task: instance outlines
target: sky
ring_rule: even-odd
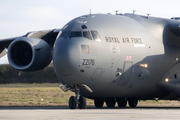
[[[136,14],[145,15],[148,13],[152,16],[166,18],[176,17],[180,17],[180,0],[0,0],[0,39],[13,37],[17,36],[24,35],[28,32],[33,31],[52,29],[57,28],[61,28],[68,22],[74,18],[82,15],[89,14],[91,9],[92,14],[98,13],[105,14],[109,13],[114,14],[117,9],[120,13],[132,13],[133,10],[136,10]],[[7,56],[3,56],[5,57],[0,58],[0,64],[8,64]]]

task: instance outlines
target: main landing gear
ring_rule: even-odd
[[[80,90],[85,90],[91,93],[92,92],[93,92],[88,86],[84,84],[79,84],[81,85],[62,85],[58,86],[65,92],[68,92],[66,91],[70,90],[74,92],[75,92],[76,96],[71,96],[69,100],[69,107],[70,109],[74,109],[78,106],[79,109],[85,109],[86,107],[86,98],[80,95]],[[118,105],[121,109],[122,108],[126,107],[127,103],[127,101],[128,101],[129,106],[133,108],[137,106],[138,102],[138,99],[134,98],[127,98],[129,99],[123,98],[118,98],[111,97],[107,98],[96,98],[94,99],[94,103],[97,108],[99,108],[103,107],[105,101],[108,108],[111,108],[115,107],[116,101]]]
[[[106,102],[106,106],[109,108],[113,108],[115,105],[117,101],[118,106],[121,108],[122,108],[126,107],[127,103],[127,100],[129,105],[132,109],[133,108],[136,107],[138,103],[138,99],[133,98],[129,98],[128,100],[124,98],[115,98],[117,99],[113,98],[104,98],[106,99],[100,98],[96,98],[95,100],[94,98],[94,103],[97,108],[101,108],[103,106],[104,102]]]
[[[138,100],[134,98],[131,99],[130,100],[129,98],[128,103],[131,108],[135,108],[137,106],[138,102]]]
[[[98,108],[102,108],[103,104],[104,104],[104,100],[102,99],[94,99],[94,105]]]
[[[127,100],[124,98],[116,98],[116,100],[118,104],[119,107],[122,108],[126,107],[127,103]]]

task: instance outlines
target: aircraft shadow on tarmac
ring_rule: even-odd
[[[52,109],[66,110],[66,109],[69,110],[69,107],[67,106],[43,106],[37,107],[39,106],[31,107],[26,107],[28,106],[24,107],[20,107],[14,106],[16,107],[0,107],[0,110],[17,110],[26,109],[28,110],[33,109],[31,110],[36,109],[41,109],[46,110],[47,108],[47,110],[51,109],[54,110]],[[93,106],[87,106],[86,109],[90,109],[94,110],[93,109],[95,110],[102,109],[100,110],[105,109],[114,109],[112,110],[117,109],[117,110],[120,109],[162,109],[160,110],[165,109],[180,109],[179,105],[178,107],[163,107],[159,106],[161,107],[156,107],[154,106],[150,107],[142,106],[134,108],[129,107],[121,108],[118,107],[110,108],[107,107],[97,108]],[[75,109],[73,109],[73,110],[77,110]],[[78,107],[77,109],[78,110]]]

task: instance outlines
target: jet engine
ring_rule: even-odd
[[[179,20],[171,20],[169,24],[171,31],[176,35],[180,36],[180,25]]]
[[[35,71],[40,70],[46,67],[51,62],[52,58],[52,50],[49,44],[44,41],[45,40],[35,38],[21,37],[20,37],[16,39],[9,45],[8,50],[8,59],[11,66],[18,70],[23,71]]]

